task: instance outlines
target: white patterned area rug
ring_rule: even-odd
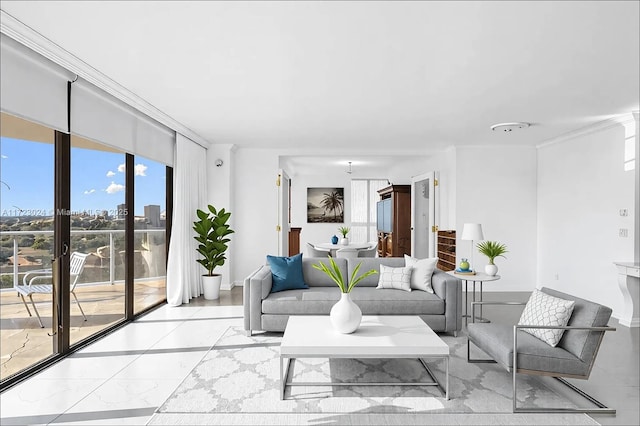
[[[556,414],[512,414],[511,375],[497,364],[469,364],[466,360],[466,337],[441,336],[451,349],[449,372],[450,401],[434,386],[288,386],[285,400],[280,400],[279,334],[261,334],[248,337],[241,328],[231,327],[226,332],[157,411],[148,424],[366,424],[418,425],[453,424],[457,425],[486,424],[598,425],[593,419],[583,414],[564,413]],[[431,381],[418,359],[306,359],[293,360],[291,376],[293,382],[396,382]],[[559,408],[574,407],[572,403],[559,396],[537,379],[529,376],[518,376],[519,407],[551,406]],[[444,360],[427,361],[432,371],[442,383],[444,378]]]

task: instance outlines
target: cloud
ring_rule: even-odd
[[[146,170],[149,168],[145,165],[140,163],[134,166],[134,170],[135,176],[146,176]],[[126,168],[126,164],[119,164],[117,170],[121,173],[125,173]],[[111,177],[115,175],[115,173],[111,171],[110,170],[107,174],[108,177]]]
[[[88,190],[84,191],[84,194],[87,195],[94,193],[97,190],[93,189]]]
[[[4,155],[1,155],[1,158],[4,159],[8,159],[8,156]]]
[[[116,183],[112,181],[111,183],[105,190],[108,194],[112,194],[123,191],[125,190],[125,186],[120,184],[116,184]]]
[[[146,170],[149,168],[145,165],[140,163],[141,164],[136,164],[134,168],[135,172],[135,176],[146,176]]]

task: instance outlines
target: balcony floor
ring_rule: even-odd
[[[29,316],[22,300],[15,291],[0,292],[0,327],[1,355],[0,378],[5,378],[43,359],[52,354],[52,338],[47,334],[51,332],[52,309],[51,295],[40,294],[33,297],[45,327],[41,329],[29,300],[25,298],[33,316]],[[122,319],[124,315],[124,283],[98,285],[77,286],[75,292],[87,317],[85,322],[78,307],[72,297],[71,310],[71,344],[79,341]],[[134,312],[138,312],[165,299],[165,280],[135,282],[134,301]]]

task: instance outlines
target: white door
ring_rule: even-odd
[[[277,227],[278,237],[278,250],[279,256],[289,256],[289,247],[288,242],[290,225],[289,222],[290,185],[290,180],[288,174],[280,168],[277,181],[278,189],[278,223]]]
[[[436,234],[439,217],[437,217],[439,209],[438,206],[438,193],[437,172],[430,172],[412,177],[411,194],[411,231],[412,229],[411,250],[412,256],[418,258],[436,257]]]

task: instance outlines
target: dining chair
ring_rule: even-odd
[[[376,257],[377,251],[377,244],[376,246],[363,249],[358,251],[358,257],[372,257],[370,258]]]
[[[339,258],[357,258],[359,250],[358,249],[345,247],[346,248],[341,248],[336,251],[336,257]]]
[[[307,243],[307,253],[309,257],[321,257],[323,258],[330,257],[330,251],[328,250],[319,249],[312,244],[311,243]]]

